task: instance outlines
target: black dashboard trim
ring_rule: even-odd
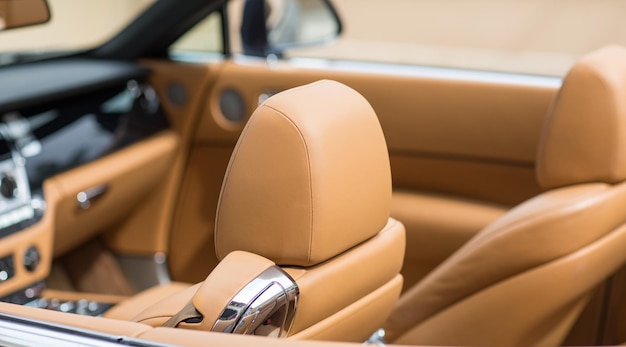
[[[53,101],[69,98],[115,86],[132,79],[144,80],[148,75],[150,70],[127,61],[121,61],[99,60],[83,58],[75,58],[71,59],[46,61],[13,66],[8,66],[0,69],[0,114]]]

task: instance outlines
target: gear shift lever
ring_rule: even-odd
[[[191,329],[240,334],[249,334],[280,337],[287,336],[294,320],[299,294],[298,286],[290,276],[272,262],[260,256],[248,252],[234,251],[227,256],[199,287],[191,299],[180,311],[165,322],[162,326],[187,328]]]

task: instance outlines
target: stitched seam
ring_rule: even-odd
[[[228,184],[230,180],[230,173],[235,162],[235,160],[240,150],[243,141],[240,142],[238,141],[236,146],[230,159],[224,178],[221,188],[217,207],[217,211],[214,230],[214,240],[216,247],[216,254],[218,258],[222,258],[227,255],[220,255],[221,251],[219,246],[220,234],[218,231],[219,227],[220,217],[222,213],[222,200]],[[251,124],[254,120],[255,117],[251,117],[240,136],[243,139],[248,130],[251,126]]]
[[[611,143],[609,146],[612,150],[611,156],[612,158],[611,162],[618,167],[621,162],[619,156],[619,152],[618,145],[620,139],[619,134],[616,134],[615,139],[610,136]],[[610,97],[614,94],[612,90],[606,83],[605,79],[600,75],[598,71],[594,69],[590,69],[590,72],[593,77],[597,79],[601,86],[605,91],[609,98],[614,100],[616,98]],[[610,112],[613,114],[617,114],[616,106],[614,101],[609,103]],[[608,118],[613,122],[611,129],[618,133],[618,125],[619,121],[617,120],[613,121],[611,117]],[[607,177],[605,179],[607,183],[612,181],[613,172],[610,168],[607,173]],[[614,143],[616,140],[618,143]],[[609,168],[611,165],[609,162]]]
[[[313,207],[313,198],[312,179],[309,150],[307,143],[305,138],[299,128],[292,119],[282,112],[275,108],[271,106],[265,104],[262,106],[274,111],[279,114],[290,123],[300,137],[303,144],[306,156],[307,173],[308,177],[309,201],[309,240],[308,245],[307,258],[306,262],[309,263],[312,257],[313,229],[313,216],[314,212]]]

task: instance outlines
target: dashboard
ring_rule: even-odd
[[[49,271],[54,253],[53,247],[55,228],[54,222],[46,221],[48,202],[44,187],[46,180],[67,171],[104,157],[168,128],[169,124],[161,109],[157,94],[146,82],[150,70],[128,62],[76,58],[39,62],[0,68],[0,301],[22,304],[35,302],[45,287],[45,277]],[[107,191],[107,185],[96,185],[89,189],[81,190],[73,197],[75,210],[88,210],[92,202]],[[83,313],[93,315],[101,312],[86,307]]]

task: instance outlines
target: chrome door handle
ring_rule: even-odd
[[[108,190],[108,185],[105,184],[101,185],[95,186],[80,192],[76,196],[77,206],[79,209],[86,210],[90,208],[93,201],[105,194]]]

